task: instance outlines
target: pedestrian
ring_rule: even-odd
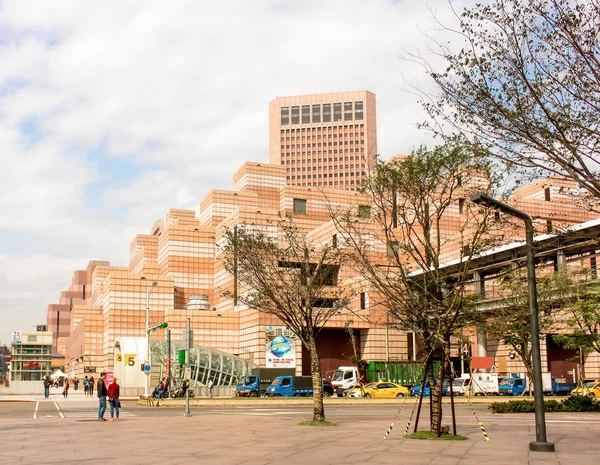
[[[73,381],[73,387],[76,392],[78,389],[79,384],[79,380],[76,376]]]
[[[208,382],[208,386],[209,394],[212,399],[213,396],[213,388],[214,384],[212,379],[211,378]]]
[[[69,386],[69,382],[68,378],[65,378],[64,382],[63,393],[63,397],[66,398],[68,397]]]
[[[93,396],[94,394],[94,385],[95,381],[93,376],[90,376],[89,383],[88,381],[89,392],[89,396]]]
[[[97,386],[97,395],[99,399],[98,421],[108,421],[104,418],[104,414],[106,409],[106,400],[108,392],[105,383],[106,373],[102,372],[98,381]]]
[[[108,394],[110,406],[110,421],[119,421],[120,399],[119,401],[120,387],[117,382],[117,378],[113,376],[112,382],[108,386]],[[116,414],[116,419],[115,416],[115,412]]]
[[[51,382],[48,376],[45,376],[43,383],[44,389],[44,396],[45,398],[49,398]]]
[[[89,396],[89,383],[88,376],[85,376],[83,382],[84,392],[84,396],[87,397]]]

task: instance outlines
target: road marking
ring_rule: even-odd
[[[35,408],[33,416],[34,419],[37,419],[38,410],[39,406],[39,402],[37,402]]]
[[[56,402],[53,402],[61,418],[64,419],[65,417],[60,408]]]

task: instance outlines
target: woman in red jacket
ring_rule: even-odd
[[[110,407],[110,417],[111,417],[109,421],[119,421],[119,407],[120,409],[119,392],[120,390],[117,382],[117,378],[113,376],[112,382],[108,386],[108,395]],[[114,418],[115,410],[116,412],[116,418]]]

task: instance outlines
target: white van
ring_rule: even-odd
[[[468,396],[481,395],[499,395],[498,377],[497,373],[474,373],[470,376],[467,374],[463,380],[462,390],[464,394]]]

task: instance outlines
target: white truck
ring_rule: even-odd
[[[466,374],[462,376],[463,381],[462,388],[463,394],[468,396],[485,395],[499,395],[498,377],[497,373],[474,373],[471,375]]]
[[[331,383],[337,395],[341,397],[345,391],[357,386],[360,381],[360,375],[357,367],[351,366],[339,366],[331,375]]]
[[[552,395],[553,391],[552,380],[552,374],[549,372],[542,372],[542,379],[543,391],[544,395]],[[533,381],[530,382],[529,377],[527,373],[511,373],[511,375],[517,375],[525,380],[525,390],[527,393],[531,389],[530,395],[533,395]]]

